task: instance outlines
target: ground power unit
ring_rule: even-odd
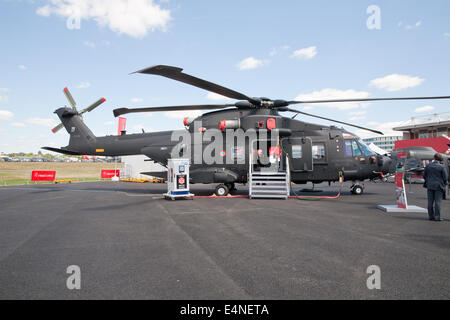
[[[168,190],[164,197],[167,199],[175,200],[177,198],[193,199],[194,195],[190,193],[189,188],[189,159],[168,159],[168,177],[167,182]]]

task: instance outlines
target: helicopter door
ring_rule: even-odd
[[[307,137],[291,137],[287,138],[283,138],[282,141],[283,149],[289,153],[291,171],[296,172],[305,172],[313,170],[312,144],[311,138]]]

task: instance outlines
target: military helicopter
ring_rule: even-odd
[[[115,117],[130,113],[193,110],[212,110],[194,119],[188,117],[183,120],[186,130],[168,131],[112,136],[96,137],[83,122],[81,115],[94,109],[104,102],[103,98],[80,112],[77,111],[75,103],[67,88],[63,90],[73,108],[61,107],[55,111],[62,123],[51,131],[55,132],[64,127],[70,135],[69,145],[61,148],[44,147],[43,149],[70,155],[119,156],[143,154],[166,167],[169,158],[184,156],[193,159],[209,147],[203,144],[200,148],[196,147],[195,136],[200,134],[200,142],[209,130],[215,130],[224,136],[229,132],[254,130],[256,137],[246,139],[243,145],[223,144],[222,150],[214,149],[215,157],[231,159],[231,161],[210,163],[203,160],[191,161],[190,174],[190,183],[218,184],[215,190],[216,195],[226,195],[235,188],[235,183],[247,183],[250,171],[271,168],[276,171],[288,170],[290,174],[290,181],[297,184],[345,181],[352,181],[351,190],[353,194],[362,194],[364,189],[361,182],[368,179],[376,179],[395,171],[396,162],[395,155],[391,157],[375,154],[355,135],[341,128],[310,123],[294,119],[299,115],[313,117],[381,134],[382,132],[368,128],[308,113],[290,108],[291,105],[307,104],[409,100],[450,99],[450,96],[348,99],[301,101],[274,100],[264,97],[256,98],[187,74],[181,68],[163,65],[156,65],[133,73],[158,75],[191,85],[239,101],[229,104],[217,104],[130,108],[121,108],[113,110]],[[172,137],[184,135],[192,137],[188,143],[181,143]],[[166,172],[147,172],[146,174],[159,177],[166,177]],[[294,113],[292,117],[283,116],[279,113]]]

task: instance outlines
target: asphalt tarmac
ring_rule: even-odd
[[[122,182],[91,183],[0,187],[0,299],[399,299],[450,299],[450,201],[443,201],[442,215],[447,221],[429,222],[425,213],[385,213],[375,208],[379,204],[395,204],[394,184],[366,183],[365,195],[352,196],[346,184],[342,197],[336,200],[307,201],[294,199],[286,200],[250,200],[246,198],[221,198],[168,201],[161,197],[167,187],[163,184],[138,184]],[[408,193],[410,204],[426,207],[426,190],[420,185],[413,185]],[[367,268],[372,265],[379,266],[381,273],[381,289],[368,290],[366,283],[368,277]],[[69,290],[66,285],[70,265],[79,266],[81,273],[81,290]],[[214,186],[193,186],[192,191],[199,195],[212,194]],[[325,185],[315,186],[325,191],[313,195],[335,195],[338,187]],[[246,189],[241,187],[237,193],[245,195]]]

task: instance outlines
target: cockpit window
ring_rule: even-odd
[[[345,139],[345,155],[350,157],[353,156],[353,157],[366,156],[372,155],[374,154],[364,142],[360,139],[357,140],[353,139]]]
[[[352,140],[352,144],[353,156],[360,156],[362,155],[361,151],[358,146],[357,142],[354,140]]]
[[[360,148],[364,154],[365,155],[367,156],[375,154],[374,153],[374,152],[370,150],[368,146],[360,139],[358,139],[358,143],[360,147]]]

